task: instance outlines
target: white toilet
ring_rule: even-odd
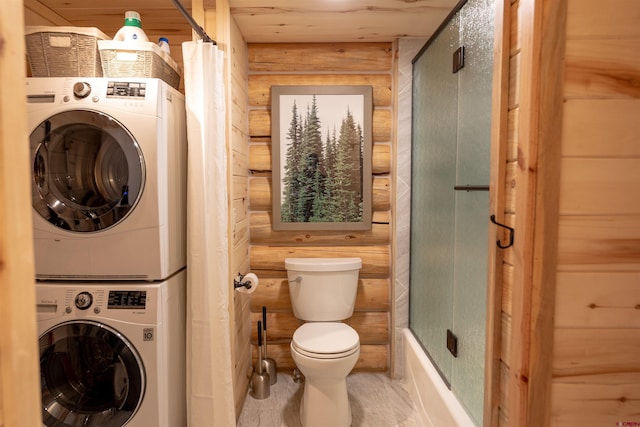
[[[285,264],[288,275],[290,297],[295,317],[306,322],[294,332],[291,344],[291,355],[296,365],[305,377],[305,385],[300,410],[302,427],[347,427],[351,425],[351,410],[347,393],[346,378],[357,362],[360,351],[359,336],[355,330],[340,321],[351,317],[354,310],[359,271],[363,261],[359,258],[287,258]]]

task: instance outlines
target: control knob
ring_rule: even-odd
[[[75,97],[82,99],[82,98],[86,98],[91,92],[91,86],[86,82],[76,82],[73,87],[73,93]]]
[[[88,292],[85,291],[78,294],[75,299],[75,303],[76,307],[80,310],[85,310],[89,308],[92,304],[93,300],[92,294]]]

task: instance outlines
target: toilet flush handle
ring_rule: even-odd
[[[297,276],[294,280],[289,280],[290,284],[292,282],[300,282],[302,281],[302,277],[301,276]]]

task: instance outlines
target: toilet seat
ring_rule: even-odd
[[[299,353],[308,357],[322,359],[335,359],[349,356],[358,351],[360,346],[359,337],[356,331],[348,325],[340,322],[312,322],[303,324],[294,333],[291,345],[293,349]]]

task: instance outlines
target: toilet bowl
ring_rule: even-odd
[[[359,336],[355,330],[346,324],[337,322],[314,322],[304,324],[295,331],[291,344],[291,355],[296,365],[305,377],[305,384],[301,402],[300,413],[301,424],[305,427],[350,426],[352,418],[348,397],[346,378],[357,362],[360,352]]]
[[[294,315],[305,322],[294,332],[291,343],[291,355],[297,367],[305,377],[305,384],[300,409],[300,419],[303,427],[347,427],[351,425],[352,417],[348,396],[346,378],[357,362],[360,354],[360,343],[358,333],[348,325],[340,321],[352,317],[357,290],[358,274],[363,262],[358,258],[292,258],[285,260],[289,283],[289,291]]]

